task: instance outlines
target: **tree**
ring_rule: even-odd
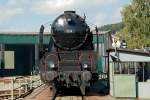
[[[105,25],[98,28],[98,30],[103,31],[111,31],[112,34],[114,34],[122,29],[124,26],[122,22],[120,22],[118,23]]]
[[[150,0],[133,0],[131,4],[125,7],[122,12],[123,20],[123,24],[126,26],[123,28],[124,29],[120,31],[118,35],[119,35],[121,39],[125,39],[127,41],[129,49],[130,48],[137,48],[150,47]]]

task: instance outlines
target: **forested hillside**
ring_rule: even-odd
[[[122,22],[118,23],[112,24],[110,24],[102,26],[98,28],[100,31],[108,31],[108,30],[112,32],[112,34],[116,34],[114,33],[121,31],[119,30],[123,29],[124,26]]]
[[[147,47],[150,47],[150,0],[132,0],[132,3],[124,8],[122,12],[121,13],[123,18],[122,22],[114,24],[106,25],[103,26],[99,28],[99,30],[104,31],[110,30],[112,33],[116,33],[117,31],[117,36],[119,36],[121,40],[126,40],[128,45],[128,48],[135,49]]]

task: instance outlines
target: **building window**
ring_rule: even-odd
[[[14,69],[14,51],[5,51],[4,54],[4,69]]]
[[[136,70],[137,63],[135,62],[117,62],[115,63],[114,64],[114,70],[115,74],[136,74],[137,68]]]
[[[150,80],[150,62],[115,62],[113,63],[114,69],[114,74],[132,74],[136,75],[138,83],[139,82],[144,82],[148,80]]]
[[[139,82],[144,82],[150,79],[150,64],[145,62],[140,62],[137,68],[138,69],[137,72],[137,77]]]

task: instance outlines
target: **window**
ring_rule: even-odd
[[[113,62],[114,70],[114,74],[132,74],[136,75],[137,79],[137,81],[142,82],[149,80],[150,82],[150,62]]]
[[[149,80],[150,78],[150,63],[146,62],[139,62],[137,69],[137,77],[139,82],[144,82]]]
[[[115,62],[114,65],[114,70],[115,74],[136,74],[136,69],[137,63],[135,62]]]
[[[5,51],[4,54],[4,68],[7,69],[14,69],[14,51]]]

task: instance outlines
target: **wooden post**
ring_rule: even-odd
[[[11,100],[14,100],[14,78],[11,78]]]
[[[21,96],[21,88],[19,88],[19,92],[19,96]],[[19,87],[21,86],[21,82],[19,78]]]

